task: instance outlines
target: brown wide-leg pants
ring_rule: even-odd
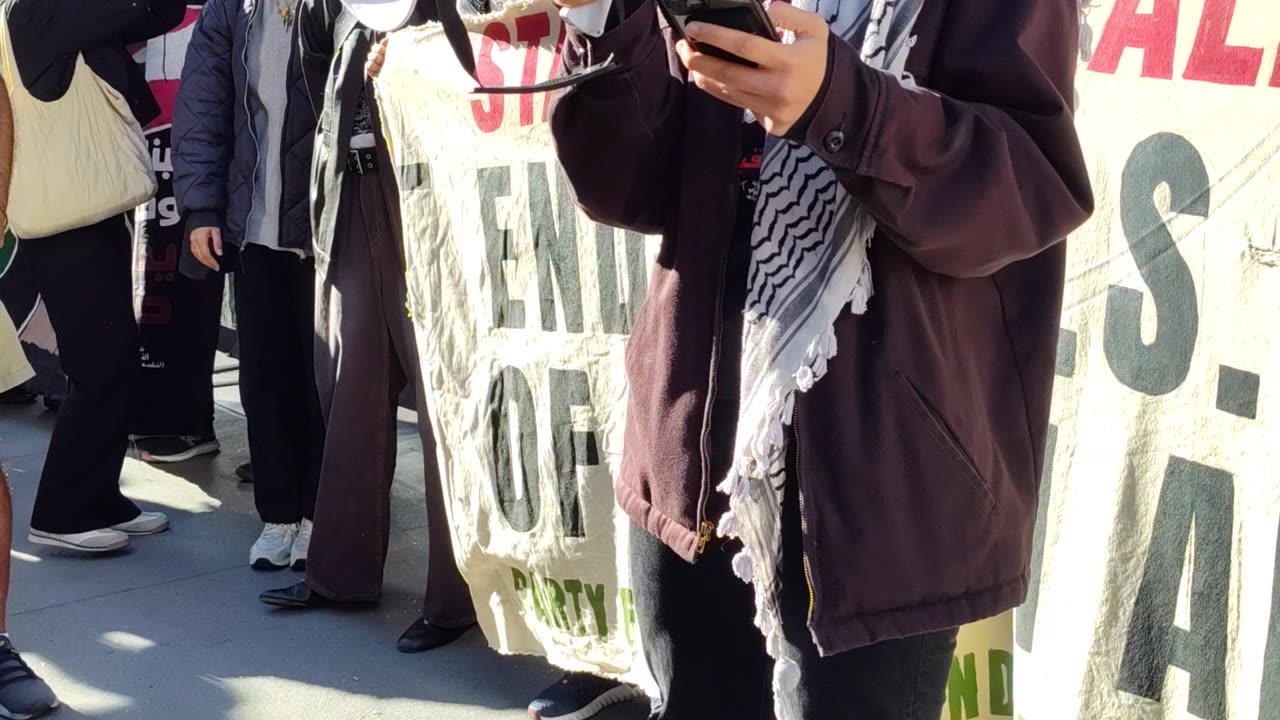
[[[455,564],[437,461],[434,437],[428,417],[412,325],[407,312],[403,253],[389,198],[391,191],[376,169],[346,177],[341,201],[346,217],[337,231],[327,272],[317,274],[317,325],[316,374],[327,431],[313,537],[307,564],[307,581],[314,590],[335,601],[374,601],[380,597],[389,538],[390,500],[397,450],[396,411],[398,397],[409,381],[416,384],[425,473],[428,545],[428,571],[422,618],[439,627],[458,627],[475,621],[469,591]]]

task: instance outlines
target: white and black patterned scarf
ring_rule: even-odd
[[[796,391],[808,391],[821,379],[837,350],[833,324],[847,306],[856,314],[865,313],[873,289],[867,249],[876,223],[838,181],[833,171],[807,146],[771,137],[766,145],[753,235],[743,338],[740,412],[733,469],[719,489],[730,496],[730,510],[720,521],[719,534],[743,540],[744,550],[733,559],[734,570],[743,580],[754,584],[757,600],[756,623],[766,638],[768,651],[776,661],[773,683],[778,720],[799,720],[799,711],[788,702],[801,674],[795,657],[783,639],[778,599],[781,546],[781,509],[786,477],[786,428],[791,422]],[[863,36],[861,55],[864,63],[912,87],[904,65],[913,40],[911,32],[924,0],[796,0],[795,6],[822,14],[831,25],[833,36],[852,42]]]

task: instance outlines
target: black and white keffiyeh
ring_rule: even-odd
[[[873,290],[867,248],[876,226],[872,217],[849,195],[823,160],[805,145],[770,137],[765,149],[752,243],[742,350],[741,403],[733,469],[719,489],[730,496],[730,511],[719,521],[720,536],[740,538],[745,548],[732,560],[736,574],[755,588],[757,603],[756,623],[764,635],[770,655],[776,660],[773,686],[778,720],[799,720],[800,712],[790,700],[801,675],[793,650],[784,643],[778,602],[782,502],[786,477],[786,428],[791,422],[796,391],[809,391],[823,376],[837,350],[833,324],[847,306],[856,314],[865,313]],[[794,6],[821,14],[830,22],[833,36],[855,43],[860,36],[862,62],[913,88],[904,66],[913,41],[912,32],[924,0],[796,0]]]

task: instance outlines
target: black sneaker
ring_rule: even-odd
[[[31,720],[42,717],[58,707],[60,703],[47,684],[36,675],[19,655],[8,638],[0,636],[0,717],[9,720]]]
[[[597,676],[583,673],[567,673],[559,681],[542,692],[528,707],[529,717],[538,720],[584,720],[593,717],[609,706],[643,696],[643,692],[637,687]]]
[[[251,463],[244,463],[236,468],[235,474],[239,482],[249,484],[254,483],[254,475],[253,468]]]
[[[216,453],[220,451],[220,443],[214,435],[202,436],[155,436],[136,439],[133,444],[139,460],[150,463],[175,463],[187,461],[200,456]]]

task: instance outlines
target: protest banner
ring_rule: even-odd
[[[1016,619],[1017,715],[1028,720],[1277,720],[1280,716],[1280,587],[1277,580],[1277,528],[1280,523],[1280,434],[1275,377],[1280,355],[1280,325],[1273,320],[1280,303],[1280,57],[1280,4],[1267,0],[1101,0],[1086,4],[1079,70],[1077,121],[1093,180],[1098,209],[1089,224],[1069,239],[1069,266],[1048,457],[1034,549],[1031,597]]]
[[[544,655],[557,665],[644,681],[626,550],[630,522],[614,507],[613,483],[620,461],[626,392],[623,358],[631,324],[647,289],[648,269],[657,251],[657,240],[595,224],[576,209],[558,165],[546,126],[548,96],[477,96],[438,25],[397,34],[379,82],[379,102],[400,185],[409,281],[409,303],[414,319],[458,563],[470,587],[485,636],[501,652]],[[490,78],[546,78],[556,71],[563,27],[552,4],[541,2],[507,7],[476,25],[481,72]]]

